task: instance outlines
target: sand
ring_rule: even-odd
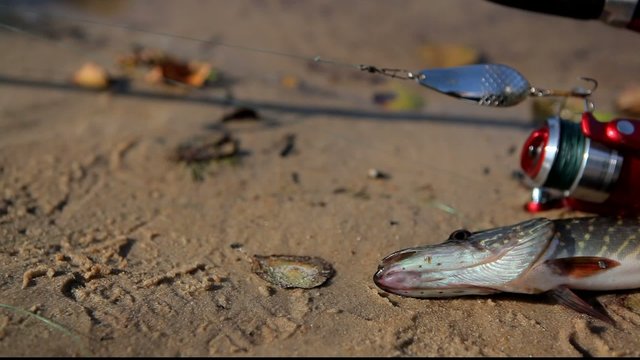
[[[486,108],[453,99],[402,80],[387,80],[345,67],[315,64],[300,60],[79,23],[57,19],[49,25],[31,24],[31,30],[54,36],[47,41],[23,34],[0,31],[0,302],[53,321],[62,329],[19,311],[0,308],[0,354],[4,356],[168,356],[311,356],[640,356],[640,300],[635,292],[587,294],[601,303],[617,323],[617,328],[577,313],[540,296],[501,295],[437,300],[416,299],[387,294],[376,287],[371,278],[382,256],[409,246],[439,243],[457,228],[481,229],[513,223],[536,216],[522,210],[530,194],[512,175],[519,167],[519,148],[533,127],[530,100],[509,109]],[[580,84],[579,76],[595,77],[601,83],[593,99],[600,110],[612,112],[615,95],[640,75],[640,34],[594,22],[585,22],[516,11],[481,1],[326,1],[152,1],[70,2],[54,7],[59,13],[127,23],[158,31],[349,62],[413,69],[425,67],[418,48],[430,44],[459,44],[478,50],[490,61],[512,65],[537,86],[566,89]],[[226,85],[195,91],[149,85],[136,78],[127,94],[83,90],[68,85],[71,74],[87,61],[95,61],[116,73],[115,58],[129,51],[133,43],[163,50],[186,59],[209,61],[225,75]],[[311,289],[280,289],[251,272],[250,256],[273,254],[317,256],[331,263],[337,273],[325,285]],[[197,168],[172,160],[175,147],[194,136],[218,136],[225,130],[239,141],[240,156]],[[374,93],[395,90],[400,86],[419,95],[426,104],[419,111],[397,112],[372,103]],[[260,121],[219,122],[240,104],[257,110]],[[543,214],[550,217],[582,216],[575,211],[555,210]],[[369,168],[389,174],[385,180],[368,177]],[[29,2],[38,11],[49,9],[45,3]],[[288,137],[290,150],[281,156]]]

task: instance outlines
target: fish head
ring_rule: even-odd
[[[377,286],[386,291],[400,295],[415,297],[446,297],[466,295],[482,295],[502,291],[501,286],[517,278],[538,259],[539,255],[545,250],[555,233],[555,227],[552,221],[544,218],[538,218],[510,226],[501,227],[472,233],[466,230],[456,230],[444,243],[410,248],[397,251],[383,258],[373,278]]]

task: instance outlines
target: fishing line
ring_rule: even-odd
[[[569,189],[579,172],[582,161],[586,139],[582,133],[580,124],[564,120],[560,122],[560,133],[559,148],[557,152],[557,158],[549,172],[548,179],[544,186],[559,189]]]
[[[72,46],[68,46],[60,42],[57,42],[40,35],[34,33],[17,27],[0,22],[0,27],[10,31],[25,35],[44,42],[53,44],[56,46],[67,49],[67,50],[78,53],[86,57],[86,52],[83,51],[77,48]],[[91,58],[95,58],[95,55],[92,54]]]
[[[407,70],[394,68],[386,68],[364,64],[356,64],[324,58],[320,56],[308,56],[279,51],[271,49],[254,47],[225,43],[218,41],[207,40],[179,34],[143,29],[127,24],[102,21],[60,14],[55,14],[49,13],[45,14],[35,11],[18,9],[5,5],[0,5],[0,8],[10,9],[19,13],[28,14],[43,17],[49,17],[84,23],[99,26],[114,28],[160,36],[196,42],[207,45],[224,47],[243,51],[267,54],[305,61],[311,61],[335,66],[339,66],[353,68],[362,71],[372,73],[403,80],[414,79],[413,73]]]

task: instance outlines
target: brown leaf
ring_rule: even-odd
[[[104,89],[108,88],[111,81],[110,77],[107,71],[101,66],[92,62],[87,62],[79,69],[75,72],[72,79],[73,83],[79,86],[92,89]]]
[[[626,87],[618,96],[616,100],[616,105],[618,109],[626,114],[631,115],[640,115],[640,84],[633,84]]]
[[[449,67],[467,65],[476,63],[480,60],[481,56],[480,52],[473,48],[467,46],[456,44],[429,44],[419,48],[419,54],[426,67]]]

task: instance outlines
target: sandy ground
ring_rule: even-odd
[[[38,314],[63,326],[65,331],[14,310],[0,309],[0,354],[6,356],[43,355],[87,355],[110,356],[172,355],[523,356],[640,355],[640,328],[639,293],[592,294],[618,323],[616,328],[572,311],[542,297],[505,295],[437,300],[421,300],[386,294],[371,281],[380,258],[397,249],[440,242],[453,230],[464,226],[473,230],[514,223],[532,216],[521,209],[529,194],[511,175],[518,167],[519,148],[531,129],[531,101],[506,109],[491,109],[465,103],[400,80],[384,80],[343,67],[311,66],[305,61],[59,20],[47,26],[35,22],[32,31],[56,36],[49,41],[5,31],[0,32],[0,303]],[[611,110],[615,94],[640,75],[639,34],[593,22],[581,22],[506,9],[483,1],[456,0],[372,1],[111,1],[109,7],[85,0],[55,7],[59,13],[127,23],[154,30],[311,56],[317,55],[349,62],[415,69],[426,66],[417,49],[428,44],[461,44],[481,51],[488,60],[513,65],[537,86],[566,89],[579,84],[577,76],[590,76],[601,81],[594,99],[601,110]],[[115,71],[114,59],[135,44],[159,48],[182,57],[210,61],[230,79],[227,86],[189,92],[134,83],[128,95],[80,91],[66,85],[72,71],[91,59]],[[337,274],[324,286],[308,290],[275,288],[251,272],[250,255],[282,254],[320,256],[332,264]],[[207,166],[195,182],[191,167],[171,160],[172,149],[193,136],[219,133],[225,129],[240,141],[241,157]],[[394,112],[372,104],[372,94],[399,86],[417,92],[427,104],[413,113]],[[259,111],[263,121],[220,124],[220,118],[235,107],[224,102],[229,95]],[[282,76],[304,81],[305,87],[292,89],[279,84]],[[285,136],[296,136],[292,153],[280,157]],[[389,180],[367,178],[370,167],[389,173]],[[581,215],[574,212],[552,211],[550,217]],[[47,10],[46,3],[34,1],[28,9]],[[442,210],[439,203],[455,208],[455,215]]]

